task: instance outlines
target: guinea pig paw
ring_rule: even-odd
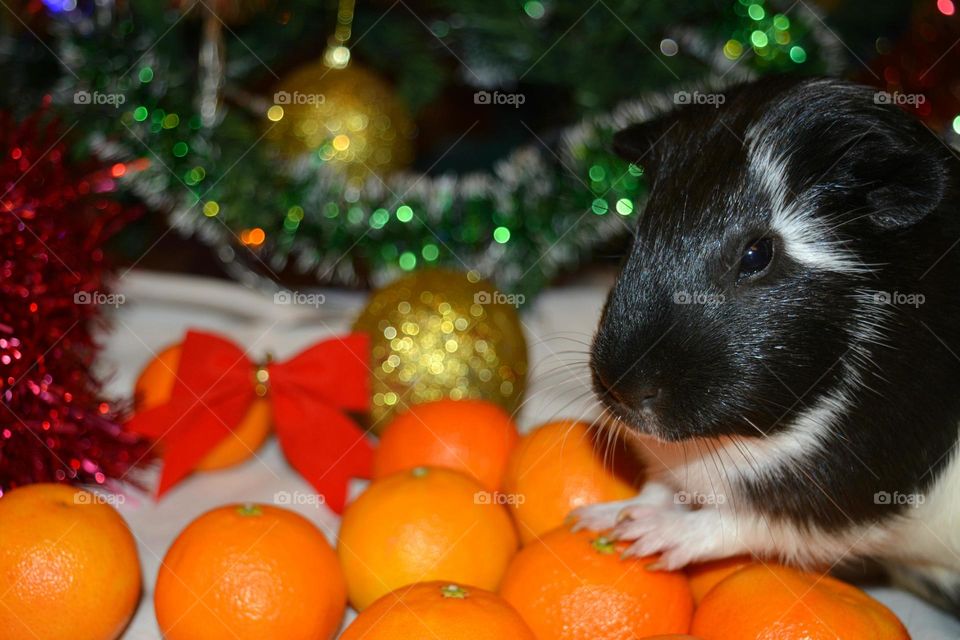
[[[636,540],[643,535],[655,530],[659,527],[663,510],[655,507],[637,505],[622,510],[618,516],[618,522],[611,530],[611,537],[618,540]]]
[[[568,518],[574,522],[571,530],[578,531],[585,529],[599,531],[611,529],[619,522],[621,512],[632,503],[632,499],[581,506],[571,511]]]
[[[699,560],[691,555],[681,548],[673,548],[662,552],[657,560],[647,565],[647,569],[651,571],[677,571]]]
[[[674,503],[674,490],[663,484],[653,481],[645,483],[642,489],[636,496],[624,500],[581,506],[571,511],[567,519],[574,522],[572,529],[576,531],[586,529],[598,531],[607,530],[628,519],[633,518],[634,512],[644,512],[652,507],[665,507]]]
[[[649,508],[644,510],[638,509],[631,510],[631,518],[622,521],[612,529],[611,538],[622,541],[633,541],[632,545],[626,550],[625,555],[636,556],[643,556],[661,552],[672,542],[675,535],[675,528],[681,514],[654,510]]]
[[[654,513],[636,514],[637,518],[622,523],[614,529],[612,536],[620,540],[635,540],[625,551],[623,555],[639,557],[661,554],[649,567],[655,570],[677,570],[689,564],[717,556],[722,546],[722,535],[713,518],[700,511],[665,510]]]

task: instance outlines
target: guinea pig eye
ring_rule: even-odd
[[[749,242],[745,248],[740,261],[738,279],[754,277],[761,274],[769,267],[774,255],[774,241],[770,238],[758,238]]]

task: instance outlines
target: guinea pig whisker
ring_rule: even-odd
[[[571,432],[577,425],[579,423],[583,422],[587,412],[591,410],[590,407],[584,411],[576,418],[571,420],[561,440],[560,454],[562,457],[566,444],[566,440]],[[577,444],[578,446],[583,443],[585,438],[592,438],[594,432],[590,429],[585,429],[580,438]]]
[[[561,407],[559,410],[555,411],[550,419],[551,421],[555,420],[559,417],[572,405],[581,401],[594,392],[591,388],[586,390],[586,391],[575,396]],[[580,412],[580,415],[572,422],[578,422],[582,421],[588,412],[594,410],[595,405],[589,406]]]
[[[559,372],[577,375],[581,375],[590,372],[589,365],[589,361],[586,359],[567,360],[557,357],[555,362],[542,361],[531,369],[530,373],[531,379],[535,376],[542,376],[555,375]],[[539,380],[542,378],[538,377],[535,379]]]
[[[593,337],[592,333],[581,331],[569,330],[571,331],[557,331],[543,336],[543,339],[548,340],[574,340],[577,338],[585,338],[588,344]]]
[[[540,380],[534,376],[556,375],[558,373],[565,373],[577,376],[590,373],[589,360],[582,356],[574,359],[568,358],[565,359],[558,357],[552,362],[546,361],[542,361],[530,370],[530,375],[532,379]]]
[[[744,442],[740,436],[734,435],[732,437],[737,448],[744,457],[745,462],[749,465],[752,471],[756,476],[760,476],[760,465],[753,454],[750,450],[749,443]],[[765,512],[761,510],[759,513],[768,530],[772,530],[769,521]],[[747,460],[748,453],[750,458],[753,462]],[[745,420],[747,418],[743,416]],[[743,477],[741,473],[741,478]]]
[[[724,474],[721,470],[721,465],[717,462],[715,449],[711,445],[710,439],[701,439],[704,445],[711,462],[712,463],[717,474],[717,479],[722,480]],[[714,494],[715,495],[719,495],[714,484],[714,479],[710,477],[711,488]]]
[[[580,371],[572,370],[564,366],[560,366],[548,371],[540,371],[532,370],[530,376],[539,383],[549,382],[554,385],[559,379],[559,383],[568,382],[577,382],[581,384],[585,387],[591,387],[589,380],[589,370],[583,368]]]
[[[561,369],[570,369],[573,365],[583,369],[589,366],[589,358],[585,357],[585,354],[576,354],[568,353],[560,354],[554,353],[552,360],[541,360],[538,366],[543,367],[550,363],[554,370]],[[560,357],[560,355],[576,355],[576,359],[565,359]]]
[[[707,450],[708,455],[716,471],[718,478],[722,481],[724,474],[721,470],[722,465],[717,462],[715,451],[708,440],[703,440],[703,443]],[[714,479],[710,473],[707,473],[707,477],[710,483],[712,492],[714,496],[724,495],[717,491]],[[702,460],[703,456],[703,452],[700,448],[700,443],[695,439],[696,446]],[[720,512],[721,522],[722,525],[722,512]]]
[[[591,356],[589,349],[582,349],[577,348],[573,349],[568,349],[552,352],[555,359],[562,360],[561,356],[573,356],[574,360],[580,364],[585,364],[589,363]],[[576,347],[579,345],[571,345]]]
[[[593,392],[593,388],[581,380],[571,379],[566,379],[543,388],[538,389],[534,392],[527,395],[521,403],[511,414],[511,419],[516,419],[528,404],[550,392],[558,390],[570,385],[575,384],[583,387],[583,391],[569,401],[560,409],[554,412],[549,420],[553,420],[568,407],[572,404],[583,399]]]
[[[727,447],[722,447],[715,443],[718,448],[718,456],[723,460],[722,454],[726,453],[728,459],[730,464],[733,468],[733,472],[739,480],[741,484],[746,485],[747,481],[743,467],[734,457],[733,452]],[[733,485],[735,480],[729,472],[727,474],[727,482],[728,500],[733,510],[735,517],[739,519],[739,501],[736,500],[737,493]],[[746,462],[746,458],[741,450],[737,447],[738,450]],[[724,470],[728,471],[727,465],[724,463]],[[750,467],[749,462],[746,464]]]
[[[608,442],[609,462],[605,452],[604,468],[608,468],[612,473],[616,471],[617,453],[618,448],[626,450],[626,441],[624,437],[625,424],[620,421],[615,421],[606,427],[609,435]]]
[[[585,368],[580,371],[571,371],[566,367],[560,366],[549,371],[543,372],[531,371],[531,377],[535,379],[540,383],[549,381],[551,382],[561,376],[568,381],[579,382],[585,386],[591,386],[589,377],[589,370]]]
[[[592,426],[606,438],[602,458],[603,468],[612,472],[616,471],[616,447],[622,447],[626,450],[626,434],[629,433],[626,423],[618,417],[610,407],[604,406],[600,414],[594,421]]]
[[[589,348],[591,345],[592,336],[588,334],[580,332],[556,332],[558,333],[549,334],[540,338],[530,346],[550,343],[559,340],[563,340],[576,343]],[[584,336],[587,340],[579,340],[571,336]]]
[[[793,407],[780,403],[768,398],[761,397],[756,400],[764,409],[771,408],[776,409],[776,411],[768,411],[766,415],[774,419],[777,419],[785,411],[789,412]],[[757,429],[756,425],[750,425]]]
[[[748,418],[744,415],[741,415],[741,418],[750,426],[759,433],[761,437],[765,439],[765,438],[769,437],[768,434],[763,431],[754,423]]]
[[[718,446],[715,442],[714,446],[718,448],[718,457],[723,461],[722,454],[725,452],[733,468],[734,473],[736,473],[741,483],[746,483],[746,478],[738,461],[734,459],[732,451],[730,451],[728,447]],[[739,523],[738,503],[736,500],[736,492],[733,490],[732,481],[728,472],[727,477],[727,489],[730,503],[737,523]],[[725,473],[727,470],[726,465],[723,465]],[[743,457],[743,451],[739,452]]]
[[[752,451],[751,451],[748,443],[744,442],[740,436],[735,434],[731,436],[731,441],[733,445],[739,452],[754,475],[760,476],[760,465]]]
[[[618,430],[617,423],[608,423],[600,427],[600,431],[606,436],[605,440],[603,456],[602,457],[602,466],[605,470],[613,468],[612,462],[611,449],[612,444],[618,436]]]

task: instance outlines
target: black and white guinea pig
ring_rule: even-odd
[[[849,558],[874,556],[941,603],[960,602],[960,461],[957,456],[960,407],[960,205],[956,199],[960,166],[948,148],[924,126],[871,89],[837,80],[776,78],[728,89],[717,99],[681,107],[616,134],[617,151],[649,172],[651,188],[630,252],[606,303],[591,351],[594,388],[621,428],[641,441],[652,479],[635,499],[578,509],[579,526],[611,530],[617,538],[634,541],[631,554],[662,553],[659,565],[668,568],[747,552],[801,565],[832,565]]]

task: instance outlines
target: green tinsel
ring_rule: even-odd
[[[479,270],[506,291],[534,293],[558,274],[575,269],[629,230],[644,203],[645,185],[642,168],[626,164],[608,150],[615,128],[648,115],[642,104],[613,108],[622,99],[659,88],[661,98],[674,95],[661,87],[724,77],[724,81],[791,69],[815,72],[836,70],[836,43],[803,2],[782,15],[770,0],[682,3],[667,0],[599,2],[587,10],[581,3],[472,0],[393,6],[382,20],[385,6],[357,6],[354,57],[395,82],[401,97],[414,109],[428,105],[447,87],[536,90],[543,87],[568,87],[567,120],[578,124],[539,131],[534,142],[508,152],[488,169],[426,176],[413,171],[368,180],[362,188],[352,188],[314,153],[290,163],[264,140],[261,103],[291,67],[319,57],[335,19],[333,4],[296,0],[270,5],[248,23],[227,29],[225,102],[217,126],[203,127],[195,105],[198,82],[196,60],[201,34],[197,22],[155,2],[100,6],[92,13],[78,9],[48,19],[50,47],[59,60],[51,60],[24,31],[7,30],[0,63],[23,98],[40,89],[49,95],[91,150],[117,163],[149,159],[149,169],[128,172],[123,182],[130,191],[167,216],[176,228],[207,240],[240,277],[271,279],[284,269],[313,274],[323,283],[379,284],[399,273],[432,264]],[[238,240],[244,231],[262,229],[266,241],[251,250]]]

